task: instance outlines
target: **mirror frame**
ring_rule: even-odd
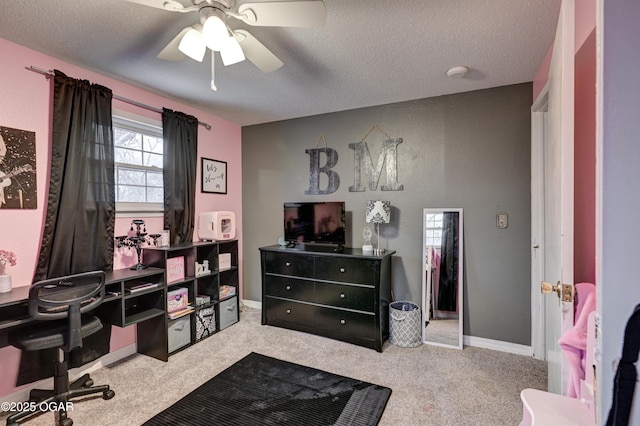
[[[463,269],[464,259],[463,255],[464,251],[463,212],[463,208],[424,208],[422,218],[423,223],[422,248],[422,326],[422,339],[424,344],[457,349],[463,349],[463,313],[464,309],[463,300],[463,292],[464,282]],[[459,215],[458,234],[458,260],[458,289],[457,293],[458,303],[458,317],[459,321],[458,328],[458,344],[454,345],[427,340],[426,329],[428,327],[424,325],[429,321],[429,308],[426,304],[427,296],[427,281],[426,277],[427,263],[426,224],[426,215],[429,213],[438,213],[441,212],[457,212]]]

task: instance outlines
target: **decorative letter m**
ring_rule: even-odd
[[[348,147],[354,151],[354,184],[348,188],[350,192],[362,192],[366,191],[366,187],[362,183],[362,173],[364,172],[368,181],[369,190],[373,191],[377,189],[378,183],[383,167],[386,163],[386,183],[381,186],[381,191],[399,191],[403,190],[403,186],[397,182],[397,145],[403,142],[402,138],[384,140],[382,151],[378,157],[377,166],[374,167],[366,141],[361,141],[357,143],[350,143]]]

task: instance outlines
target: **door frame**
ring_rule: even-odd
[[[542,297],[540,291],[541,278],[547,278],[546,263],[550,241],[543,241],[548,225],[545,221],[547,195],[545,191],[546,175],[556,170],[546,170],[546,150],[548,141],[559,145],[561,158],[559,164],[561,177],[559,207],[561,212],[559,225],[560,239],[560,275],[554,280],[573,286],[574,244],[573,218],[574,214],[574,114],[575,8],[575,0],[562,0],[547,82],[532,106],[532,204],[531,208],[532,216],[532,302],[532,356],[554,365],[559,362],[559,378],[552,377],[551,368],[549,374],[549,391],[566,393],[569,370],[567,360],[556,346],[552,348],[546,347],[549,338],[546,334],[549,329],[547,314],[548,296]],[[573,302],[560,301],[560,336],[573,327]],[[557,119],[559,115],[560,129],[550,129],[550,117]],[[560,356],[559,360],[549,358],[551,349]],[[556,110],[547,113],[543,112],[553,106]],[[560,102],[555,107],[553,102]],[[551,131],[559,134],[550,135]]]
[[[544,274],[544,232],[544,142],[547,125],[548,98],[549,86],[547,82],[532,105],[531,110],[531,314],[531,349],[533,358],[542,360],[546,360],[544,302],[540,287]]]

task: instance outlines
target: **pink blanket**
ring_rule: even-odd
[[[585,376],[585,367],[588,321],[589,314],[596,309],[595,290],[595,285],[591,283],[579,283],[575,285],[575,291],[577,303],[576,305],[574,327],[563,335],[558,342],[569,363],[569,379],[567,391],[567,396],[575,398],[580,398],[580,380],[584,380]]]

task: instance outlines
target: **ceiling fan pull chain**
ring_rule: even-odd
[[[211,78],[210,87],[212,91],[217,91],[217,87],[215,85],[215,52],[211,50]]]

